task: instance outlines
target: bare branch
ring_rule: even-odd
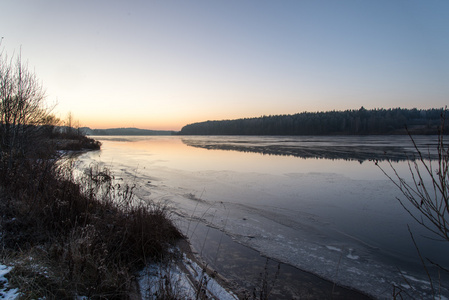
[[[449,171],[449,146],[444,144],[444,130],[447,106],[441,114],[441,122],[438,139],[437,150],[438,158],[436,163],[432,163],[430,152],[425,156],[414,140],[410,133],[409,134],[412,143],[417,153],[417,157],[413,161],[408,163],[409,170],[411,177],[411,181],[405,180],[397,171],[390,161],[389,165],[395,176],[389,175],[376,161],[376,164],[380,169],[395,185],[401,192],[407,201],[398,198],[399,202],[415,221],[444,240],[449,241]],[[406,204],[406,202],[410,203],[417,211],[412,211]]]
[[[20,53],[17,57],[12,56],[10,59],[4,52],[0,52],[0,159],[8,158],[10,164],[14,156],[19,155],[23,155],[29,151],[33,151],[33,140],[44,125],[47,125],[55,117],[50,117],[50,109],[44,106],[45,94],[42,85],[35,73],[29,70],[27,63],[23,63]]]

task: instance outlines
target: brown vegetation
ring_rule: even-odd
[[[3,262],[13,265],[13,270],[9,273],[11,285],[19,287],[21,299],[72,299],[78,296],[86,296],[92,299],[127,299],[136,293],[135,272],[151,261],[158,260],[169,254],[168,248],[182,235],[170,220],[167,209],[163,206],[140,201],[134,197],[132,186],[116,183],[112,174],[108,170],[93,166],[82,174],[75,175],[73,163],[63,150],[100,149],[100,143],[81,134],[70,126],[62,130],[57,120],[44,105],[44,93],[35,75],[28,70],[19,57],[16,61],[7,58],[0,51],[0,224]]]
[[[78,179],[74,178],[70,165],[56,166],[46,162],[29,164],[21,168],[20,175],[15,174],[15,179],[3,184],[1,205],[2,217],[2,240],[5,253],[18,253],[44,262],[46,272],[57,273],[58,282],[54,282],[42,272],[27,268],[27,258],[13,270],[13,277],[30,277],[34,280],[40,276],[47,278],[38,284],[45,294],[39,294],[40,297],[52,295],[59,299],[61,291],[72,296],[77,294],[97,298],[127,298],[134,284],[134,273],[148,263],[162,258],[175,240],[182,236],[169,220],[167,210],[162,206],[135,201],[133,194],[133,188],[127,185],[114,184],[112,175],[107,171],[93,167]],[[37,291],[33,289],[33,296]]]

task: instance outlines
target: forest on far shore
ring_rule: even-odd
[[[232,120],[208,121],[190,124],[183,127],[179,133],[181,135],[374,135],[407,134],[407,131],[413,134],[437,134],[441,126],[441,118],[446,109],[442,108],[434,109],[405,109],[401,108],[387,109],[377,109],[367,110],[363,106],[357,110],[317,112],[306,112],[289,115],[276,115]],[[445,127],[445,133],[449,127],[447,123]]]

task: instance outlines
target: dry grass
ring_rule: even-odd
[[[138,201],[133,195],[133,186],[116,184],[108,170],[93,166],[81,176],[75,178],[70,162],[62,163],[49,159],[21,159],[16,161],[12,168],[8,168],[0,180],[2,196],[0,203],[3,252],[10,260],[15,262],[10,281],[13,286],[20,287],[23,299],[30,299],[42,297],[49,299],[66,299],[80,295],[95,299],[127,299],[136,291],[134,273],[148,263],[170,254],[168,250],[176,240],[182,237],[180,233],[170,220],[168,210],[163,206]],[[46,266],[44,271],[35,267],[37,265]]]

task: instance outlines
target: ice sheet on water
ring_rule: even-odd
[[[399,286],[404,279],[397,271],[397,266],[418,280],[426,281],[420,266],[411,263],[411,255],[416,255],[415,250],[404,247],[409,239],[403,219],[404,211],[394,199],[397,194],[381,174],[373,175],[376,171],[375,167],[357,163],[350,164],[342,161],[307,160],[255,156],[238,156],[228,152],[225,159],[215,152],[199,149],[198,156],[192,151],[183,154],[182,161],[174,157],[169,164],[170,159],[163,155],[156,155],[150,159],[142,155],[142,151],[131,154],[130,149],[108,152],[106,142],[102,160],[108,162],[114,161],[114,168],[139,186],[138,193],[143,199],[150,194],[152,199],[168,201],[180,217],[177,221],[189,235],[194,231],[189,222],[192,218],[224,231],[235,240],[257,250],[266,255],[346,285],[354,287],[379,297],[390,296],[391,286],[395,281]],[[429,295],[424,288],[425,284],[409,280],[412,286]],[[397,243],[399,248],[389,247]],[[446,289],[443,295],[449,295]],[[151,188],[147,183],[151,180]],[[189,160],[183,158],[188,155]]]
[[[351,250],[355,248],[354,244],[342,245],[338,247],[322,246],[302,241],[296,244],[274,242],[271,238],[266,236],[262,237],[255,236],[254,238],[240,241],[251,247],[260,251],[265,255],[279,260],[309,271],[345,286],[350,286],[368,293],[376,297],[390,297],[393,284],[404,284],[401,274],[398,274],[396,266],[387,263],[377,259],[366,253],[362,256],[355,256]],[[422,278],[409,281],[414,293],[425,299],[430,295],[428,287],[429,283],[423,276]],[[442,290],[443,295],[447,294],[447,290]],[[361,253],[364,249],[359,244]]]
[[[295,214],[296,218],[286,213],[279,214],[279,210],[273,208],[248,206],[239,204],[226,203],[218,205],[213,205],[203,202],[195,204],[195,212],[191,211],[188,216],[223,230],[235,240],[241,243],[259,251],[264,255],[319,275],[345,286],[350,286],[368,293],[377,297],[387,297],[391,295],[392,285],[403,283],[401,274],[397,273],[397,266],[382,259],[385,254],[379,248],[370,246],[358,240],[331,230],[328,225],[320,222],[318,218],[307,214]],[[423,282],[416,281],[411,284],[413,291],[425,299],[429,292]],[[190,228],[191,233],[195,228]],[[421,276],[421,281],[426,282]]]

